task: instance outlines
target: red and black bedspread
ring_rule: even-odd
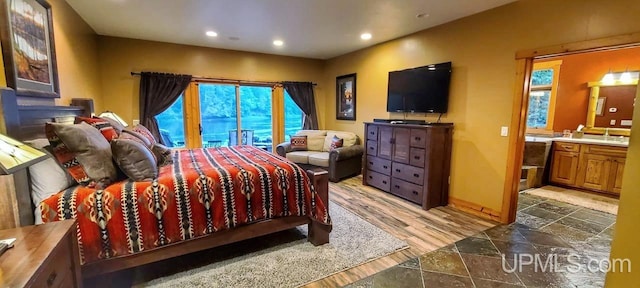
[[[43,221],[48,222],[76,218],[78,222],[77,231],[82,263],[130,254],[232,228],[257,221],[287,216],[308,216],[314,221],[329,225],[330,221],[325,205],[315,192],[305,171],[287,160],[252,146],[228,147],[174,151],[174,164],[161,167],[159,178],[152,182],[135,182],[128,180],[116,183],[103,190],[97,190],[80,186],[68,189],[44,200],[40,205]]]

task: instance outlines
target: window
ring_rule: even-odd
[[[285,121],[284,119],[285,131],[285,141],[290,141],[290,135],[293,135],[297,132],[302,129],[303,125],[303,112],[299,107],[293,100],[289,94],[285,89],[284,94],[284,113]]]
[[[156,116],[160,133],[166,146],[177,148],[185,146],[185,140],[183,100],[182,94],[167,110]]]
[[[527,129],[529,133],[553,132],[553,124],[555,104],[555,96],[557,93],[560,68],[562,61],[551,61],[534,63],[533,71],[531,77],[531,86],[529,96],[529,101],[527,119]]]

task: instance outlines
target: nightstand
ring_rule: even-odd
[[[82,287],[82,279],[80,271],[80,262],[76,234],[76,220],[66,220],[41,225],[29,226],[4,230],[0,230],[0,239],[16,238],[13,248],[9,249],[0,256],[0,287]]]

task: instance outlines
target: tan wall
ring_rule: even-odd
[[[612,242],[611,259],[629,259],[631,262],[631,273],[623,272],[609,272],[606,279],[606,287],[632,287],[632,283],[640,283],[640,273],[636,272],[640,263],[640,249],[638,249],[638,241],[640,234],[637,227],[638,219],[640,219],[640,198],[637,193],[640,186],[640,178],[636,176],[640,174],[640,136],[640,125],[634,125],[631,129],[632,137],[630,138],[623,179],[623,184],[621,193],[617,219],[615,226],[614,237]],[[635,119],[640,119],[640,105],[634,105],[634,115]],[[640,90],[637,90],[637,97],[640,97]]]
[[[501,210],[504,180],[506,175],[508,138],[499,136],[501,126],[509,126],[511,116],[515,74],[515,53],[519,50],[579,41],[639,31],[640,23],[636,20],[640,2],[635,0],[608,1],[588,0],[522,0],[511,4],[369,48],[329,60],[326,67],[326,83],[335,83],[336,76],[357,72],[357,121],[335,121],[335,92],[327,93],[326,128],[352,131],[363,136],[363,121],[370,121],[374,118],[402,118],[402,114],[386,113],[387,76],[389,71],[448,61],[453,61],[453,70],[449,111],[442,121],[455,123],[451,175],[451,197],[479,204],[497,211]],[[411,117],[435,121],[435,117],[420,115]],[[515,131],[515,127],[510,127],[510,131]]]
[[[104,108],[115,112],[129,122],[139,117],[139,77],[131,77],[130,72],[146,71],[180,73],[209,77],[262,81],[306,81],[317,82],[322,79],[323,61],[299,58],[208,48],[130,39],[109,37],[100,37],[99,42],[100,65],[102,80],[102,94],[104,98]],[[321,84],[316,86],[317,104],[320,116],[319,122],[323,127],[324,104],[324,88]]]
[[[57,58],[57,65],[59,73],[60,91],[61,98],[56,101],[56,105],[69,105],[71,98],[90,98],[94,99],[94,105],[97,110],[101,109],[102,105],[98,64],[98,57],[97,36],[91,27],[63,0],[50,0],[54,21],[54,30]]]
[[[4,70],[4,68],[3,68],[1,69],[0,70],[0,87],[6,87],[6,78]],[[4,67],[4,64],[3,59],[4,58],[0,57],[0,67]],[[0,46],[0,52],[2,49],[1,44]]]

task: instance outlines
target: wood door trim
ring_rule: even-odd
[[[513,103],[512,107],[511,130],[515,132],[509,138],[509,144],[507,158],[507,168],[504,186],[502,208],[500,220],[503,223],[513,223],[516,217],[519,177],[521,172],[524,148],[526,125],[526,114],[528,107],[528,94],[533,58],[544,58],[586,52],[613,50],[640,46],[640,32],[636,33],[625,34],[602,38],[531,49],[524,49],[516,52],[515,58],[516,62],[516,74]]]

